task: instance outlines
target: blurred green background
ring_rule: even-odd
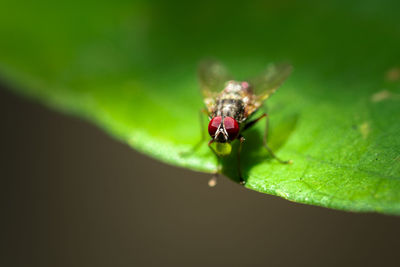
[[[224,62],[239,80],[260,73],[269,62],[290,61],[294,67],[294,74],[268,102],[268,109],[271,119],[271,133],[270,144],[280,157],[294,160],[293,166],[283,166],[270,159],[261,146],[262,125],[248,133],[244,154],[243,166],[248,188],[299,202],[352,211],[374,211],[392,214],[400,213],[400,125],[398,119],[400,115],[400,42],[399,3],[395,1],[256,1],[245,2],[219,1],[186,2],[180,1],[66,1],[54,2],[42,0],[38,1],[2,1],[0,11],[0,76],[7,89],[40,102],[54,109],[83,118],[95,124],[112,136],[141,152],[170,164],[207,172],[216,171],[216,159],[205,145],[192,156],[182,156],[182,152],[191,148],[201,137],[197,111],[203,106],[196,79],[196,68],[199,61],[207,57],[217,58]],[[232,157],[224,160],[223,173],[236,182],[236,160]],[[12,122],[18,112],[13,108],[6,113],[13,124],[30,125],[31,116]],[[40,156],[43,151],[27,149],[32,145],[21,141],[17,147],[26,153]],[[130,170],[127,174],[134,181],[140,180],[146,174]],[[13,132],[4,131],[4,142],[13,136]],[[33,166],[44,171],[49,168],[48,164]],[[19,162],[17,158],[4,160],[5,164]],[[56,172],[48,175],[53,178],[63,174]],[[25,138],[30,138],[30,132],[25,129]],[[117,156],[109,157],[110,166]],[[187,174],[189,180],[199,174]],[[152,193],[156,199],[162,193]],[[132,156],[132,165],[137,158]],[[13,176],[11,172],[3,177]]]

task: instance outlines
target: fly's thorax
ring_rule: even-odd
[[[236,119],[238,123],[244,122],[247,117],[246,111],[248,106],[252,105],[254,101],[254,96],[250,87],[249,83],[242,81],[228,81],[225,85],[224,89],[218,96],[215,100],[215,104],[213,109],[212,116],[228,116]]]
[[[215,116],[227,117],[231,117],[233,118],[239,123],[243,122],[244,118],[244,112],[245,106],[243,102],[240,98],[233,97],[230,95],[225,95],[221,98],[217,99],[216,104],[216,111],[214,115]]]

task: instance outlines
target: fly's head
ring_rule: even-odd
[[[213,139],[216,144],[216,148],[215,150],[219,155],[224,156],[230,154],[231,150],[231,146],[230,142],[237,138],[239,133],[239,124],[234,118],[230,117],[225,117],[217,116],[212,118],[208,126],[208,131],[210,135]]]

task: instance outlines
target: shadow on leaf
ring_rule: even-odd
[[[242,174],[245,181],[247,181],[248,175],[253,166],[255,166],[262,162],[275,160],[263,146],[264,126],[262,129],[254,128],[242,134],[246,139],[245,144],[244,142],[240,158],[240,162]],[[280,120],[275,122],[271,120],[268,135],[268,145],[279,158],[279,149],[287,142],[297,125],[299,114],[297,113],[292,113],[280,118]],[[228,156],[220,159],[222,169],[222,173],[229,177],[235,182],[239,182],[238,163],[237,155],[238,155],[239,142],[235,141],[233,144],[232,153]],[[290,160],[284,158],[281,160]]]

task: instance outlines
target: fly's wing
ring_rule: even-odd
[[[208,60],[200,63],[198,70],[198,77],[202,94],[203,94],[204,100],[209,112],[211,113],[214,106],[216,97],[224,88],[225,83],[230,79],[230,75],[227,70],[222,64],[217,61],[212,60]]]
[[[258,106],[261,106],[263,102],[271,96],[281,85],[288,77],[292,71],[292,67],[290,64],[283,63],[279,64],[272,64],[259,76],[249,80],[253,92],[256,96],[256,101]]]

